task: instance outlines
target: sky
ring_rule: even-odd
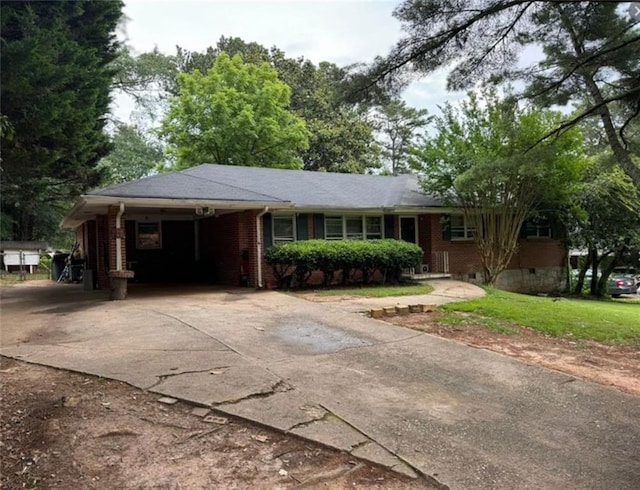
[[[384,0],[322,0],[270,1],[162,0],[125,0],[124,14],[127,18],[121,38],[136,55],[157,48],[164,54],[175,54],[176,45],[191,51],[203,51],[210,46],[214,46],[220,37],[239,37],[248,42],[254,41],[267,47],[277,46],[289,57],[304,57],[315,63],[327,61],[343,66],[354,63],[370,62],[378,55],[385,56],[402,34],[401,25],[392,15],[393,10],[401,2]],[[432,113],[439,113],[437,106],[443,102],[459,100],[463,94],[447,92],[444,72],[424,78],[408,87],[403,96],[409,106],[427,109]],[[115,104],[115,113],[125,120],[132,103],[119,97]]]

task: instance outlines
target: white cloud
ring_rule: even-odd
[[[194,51],[201,51],[215,44],[221,36],[236,36],[248,41],[255,41],[268,47],[277,46],[291,56],[304,56],[315,62],[328,61],[347,63],[358,61],[367,61],[377,54],[385,54],[394,43],[400,32],[400,23],[391,16],[397,2],[355,1],[286,1],[240,2],[155,0],[129,0],[125,6],[124,13],[129,19],[126,28],[130,45],[138,52],[151,50],[156,46],[163,52],[169,54],[175,52],[175,45]]]
[[[455,102],[465,97],[465,92],[451,92],[446,89],[446,78],[447,74],[444,72],[437,72],[411,84],[404,92],[403,97],[409,106],[428,109],[430,114],[435,114],[440,112],[438,108],[446,102]]]
[[[401,26],[391,14],[400,1],[348,1],[343,0],[323,1],[228,1],[128,0],[123,11],[128,20],[125,27],[127,44],[136,54],[156,48],[166,54],[173,54],[177,45],[192,51],[203,51],[210,46],[214,46],[221,36],[239,37],[248,42],[254,41],[267,47],[277,46],[290,57],[304,56],[314,62],[329,61],[341,66],[359,62],[369,63],[378,55],[384,56],[401,36]],[[410,85],[404,97],[409,105],[420,108],[428,108],[431,113],[438,112],[436,106],[447,100],[461,98],[446,91],[443,74],[437,74]],[[118,100],[121,109],[115,109],[121,119],[126,119],[127,102]]]

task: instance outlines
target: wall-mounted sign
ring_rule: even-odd
[[[160,220],[155,222],[136,222],[136,249],[158,249],[162,248],[161,224]]]

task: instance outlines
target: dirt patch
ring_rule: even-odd
[[[349,455],[243,421],[211,412],[207,418],[192,413],[194,406],[179,402],[173,405],[158,403],[159,396],[136,389],[123,383],[25,363],[0,357],[1,390],[0,487],[6,489],[30,488],[85,489],[122,488],[186,489],[213,488],[329,488],[342,489],[358,487],[386,489],[435,488],[423,480],[413,480],[356,459]]]
[[[353,295],[343,294],[335,294],[328,295],[319,293],[315,291],[311,290],[312,291],[298,291],[290,293],[297,297],[309,301],[323,303],[328,303],[352,300],[357,299],[363,299],[364,296]]]
[[[511,356],[530,364],[540,365],[616,388],[635,395],[640,395],[640,351],[637,347],[608,345],[592,341],[574,340],[552,337],[522,326],[513,325],[508,327],[508,333],[497,332],[471,322],[453,326],[442,325],[438,321],[438,311],[386,318],[388,322],[448,338]]]

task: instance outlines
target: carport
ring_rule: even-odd
[[[257,258],[262,256],[261,215],[272,209],[286,209],[291,204],[274,198],[210,181],[199,187],[196,180],[179,174],[173,174],[170,189],[163,185],[163,179],[153,177],[140,181],[122,184],[83,195],[67,215],[61,226],[75,230],[77,241],[86,260],[89,282],[98,289],[126,287],[127,279],[143,283],[158,282],[172,282],[187,283],[199,282],[235,286],[262,287],[262,264]]]

